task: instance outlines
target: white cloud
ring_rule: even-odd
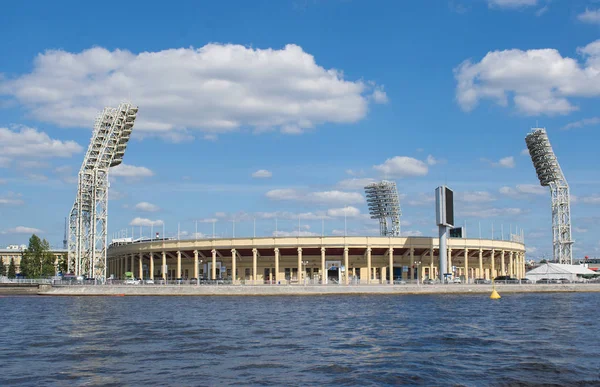
[[[528,148],[524,148],[520,153],[520,155],[524,156],[528,156],[530,155],[529,152]]]
[[[134,208],[139,211],[148,212],[155,212],[160,210],[160,208],[156,205],[152,204],[148,202],[141,202],[136,204]]]
[[[476,191],[472,192],[466,192],[458,193],[458,199],[465,203],[484,203],[491,202],[496,200],[489,192],[485,191]]]
[[[269,171],[264,169],[260,169],[253,173],[252,172],[252,177],[255,178],[268,178],[272,177],[272,172]]]
[[[415,176],[425,176],[428,172],[428,166],[424,162],[410,157],[402,156],[395,156],[395,157],[388,159],[382,164],[373,166],[373,168],[388,177],[395,177],[399,178]]]
[[[436,159],[433,155],[428,155],[426,161],[428,165],[433,166],[440,163],[441,161]]]
[[[330,217],[356,217],[360,215],[360,211],[358,208],[351,206],[346,206],[348,207],[340,208],[334,208],[327,210],[327,215]]]
[[[487,208],[479,209],[475,208],[473,209],[467,209],[463,211],[460,211],[460,215],[464,217],[486,218],[493,217],[497,217],[504,216],[508,217],[521,215],[525,213],[524,209],[518,208]]]
[[[122,163],[110,169],[109,175],[113,177],[138,178],[149,177],[155,174],[149,169],[145,167],[137,166],[130,165]]]
[[[374,183],[376,180],[372,178],[354,178],[350,179],[341,180],[338,184],[339,189],[351,190],[362,190],[367,185]]]
[[[136,126],[137,131],[159,134],[187,129],[213,134],[228,132],[245,126],[260,129],[294,127],[301,130],[326,122],[341,123],[352,123],[360,120],[366,116],[370,99],[379,104],[388,100],[382,87],[371,82],[344,80],[342,71],[323,68],[316,63],[315,58],[296,45],[290,44],[281,49],[257,49],[240,45],[211,43],[199,48],[183,48],[135,54],[126,50],[110,51],[99,46],[75,53],[58,50],[49,50],[36,56],[31,72],[12,79],[0,79],[0,94],[9,95],[26,107],[34,118],[67,127],[89,127],[100,109],[127,98],[140,106],[140,113]]]
[[[145,227],[158,226],[162,226],[164,221],[160,220],[152,220],[145,218],[136,217],[131,221],[129,225],[132,226],[141,226]]]
[[[537,5],[538,0],[487,0],[489,7],[508,8],[517,8]]]
[[[434,192],[430,193],[419,193],[416,198],[409,199],[406,203],[410,206],[426,206],[430,205],[435,202],[435,197],[433,193]]]
[[[71,157],[75,154],[80,152],[84,149],[80,145],[73,141],[63,141],[52,139],[44,132],[40,132],[35,129],[22,126],[17,126],[11,129],[0,127],[0,153],[5,161],[0,163],[1,164],[9,163],[11,159],[17,158],[21,159],[44,158],[66,158]],[[19,163],[20,166],[29,167],[38,167],[41,165],[28,164],[32,161],[27,161],[27,164]]]
[[[600,195],[599,195],[595,194],[597,195],[583,196],[578,198],[578,201],[587,204],[591,204],[596,205],[600,204]]]
[[[12,206],[25,204],[21,197],[23,195],[12,192],[10,192],[4,196],[0,196],[0,205]]]
[[[577,16],[579,20],[585,23],[596,24],[600,24],[600,9],[592,10],[586,8],[585,12],[582,13]]]
[[[329,203],[333,204],[338,203],[346,203],[348,204],[361,203],[365,200],[361,194],[354,192],[346,192],[335,190],[330,191],[308,193],[307,200],[311,202],[327,204]]]
[[[4,179],[0,179],[0,185],[6,184],[8,182]]]
[[[504,186],[499,189],[499,192],[504,195],[515,198],[524,197],[527,195],[543,195],[548,193],[548,189],[539,185],[531,184],[520,184],[513,188],[506,186]]]
[[[594,125],[600,124],[600,117],[595,117],[591,118],[588,118],[573,122],[569,123],[561,128],[564,130],[567,130],[575,128],[580,128],[585,126]]]
[[[294,189],[273,189],[275,190],[271,190],[266,193],[266,197],[273,200],[297,200],[302,196]]]
[[[304,192],[300,192],[294,189],[274,189],[276,190],[271,190],[266,193],[267,198],[274,200],[292,200],[301,201],[318,204],[340,204],[338,203],[349,204],[361,203],[365,200],[361,194],[354,192],[346,192],[337,190],[305,193]]]
[[[43,231],[39,229],[31,227],[21,226],[16,226],[18,227],[8,229],[4,231],[3,230],[3,234],[28,234],[43,233]]]
[[[598,40],[578,49],[578,53],[586,60],[581,64],[574,58],[564,57],[555,49],[534,49],[525,51],[517,49],[490,52],[479,62],[473,63],[468,59],[454,69],[457,84],[456,97],[463,110],[468,111],[474,109],[481,99],[490,99],[502,106],[507,106],[510,96],[519,112],[529,115],[552,114],[567,114],[579,108],[571,104],[569,98],[600,96],[600,40]]]
[[[584,233],[588,232],[588,229],[584,228],[576,227],[574,227],[573,231],[577,233]]]
[[[31,180],[40,182],[41,181],[47,181],[48,179],[48,177],[44,175],[40,174],[32,174],[34,173],[26,175],[28,176],[26,177]]]
[[[502,158],[499,161],[495,162],[491,162],[491,165],[497,167],[509,168],[513,168],[517,165],[516,164],[513,156],[510,156]],[[483,159],[482,160],[482,161],[489,162],[489,160]]]

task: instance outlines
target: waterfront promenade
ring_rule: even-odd
[[[404,295],[425,294],[490,294],[492,290],[492,285],[455,284],[441,285],[425,285],[408,284],[404,285],[352,285],[348,286],[322,285],[202,285],[119,285],[41,286],[37,294],[49,296],[190,296],[267,296],[290,295],[353,295],[386,294]],[[600,292],[600,283],[588,283],[586,284],[533,284],[527,285],[499,284],[495,287],[500,294],[558,292]]]

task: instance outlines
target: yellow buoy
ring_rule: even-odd
[[[491,294],[490,297],[490,299],[501,299],[501,297],[498,292],[494,289]]]

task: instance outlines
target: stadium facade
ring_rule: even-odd
[[[390,272],[394,280],[439,279],[439,238],[423,237],[394,237],[366,236],[350,237],[328,236],[298,237],[227,238],[188,240],[158,240],[112,244],[108,250],[108,273],[114,278],[124,278],[126,272],[132,272],[136,278],[169,280],[198,278],[213,279],[231,279],[233,283],[258,284],[298,284],[309,283],[332,284],[394,284],[390,279]],[[521,279],[525,273],[525,245],[520,242],[500,240],[457,238],[448,238],[447,266],[453,277],[469,283],[479,278],[491,279],[501,274]]]

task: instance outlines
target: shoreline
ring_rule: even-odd
[[[417,285],[412,284],[408,285],[286,285],[203,285],[199,286],[191,285],[103,285],[59,286],[41,285],[35,293],[29,291],[25,294],[35,294],[43,296],[283,296],[293,296],[353,295],[402,295],[463,294],[491,294],[493,289],[492,285],[455,284],[441,285]],[[496,289],[500,295],[507,294],[532,293],[600,292],[600,283],[595,284],[566,284],[516,285],[508,284],[496,285]],[[0,288],[0,294],[17,294],[15,293],[4,293]]]

